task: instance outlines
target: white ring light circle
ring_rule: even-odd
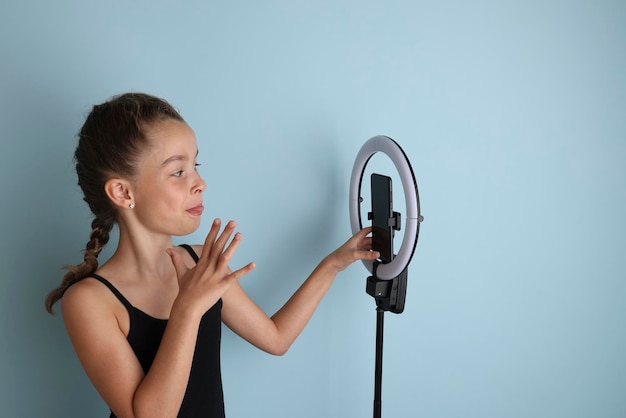
[[[351,177],[349,195],[350,199],[349,206],[352,233],[355,234],[362,229],[360,205],[361,201],[360,193],[363,175],[367,164],[371,157],[377,152],[383,152],[392,160],[400,176],[406,201],[406,226],[400,251],[392,261],[386,264],[380,264],[376,270],[377,279],[390,280],[400,275],[410,262],[417,243],[420,223],[423,219],[420,214],[420,209],[417,185],[410,163],[405,153],[395,141],[388,137],[380,135],[371,138],[363,145],[356,157]],[[373,274],[374,261],[362,260],[369,272]]]

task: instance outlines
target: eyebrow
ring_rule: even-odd
[[[187,156],[183,155],[173,155],[165,160],[162,164],[163,167],[173,162],[178,161],[186,161],[188,160]],[[197,149],[195,157],[199,156],[198,155],[198,151]]]

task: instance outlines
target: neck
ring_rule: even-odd
[[[170,256],[166,253],[166,249],[172,247],[172,236],[167,236],[150,234],[144,231],[132,231],[132,232],[120,225],[120,233],[119,242],[116,251],[106,264],[108,268],[113,269],[120,275],[142,279],[151,278],[149,279],[165,280],[171,278],[175,271]]]

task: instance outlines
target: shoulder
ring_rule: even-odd
[[[87,277],[74,284],[66,291],[61,300],[61,311],[66,327],[70,327],[79,326],[80,323],[86,323],[90,320],[109,320],[117,322],[116,318],[121,314],[124,308],[113,293],[106,285],[91,277]]]
[[[67,289],[62,299],[62,309],[64,310],[77,308],[85,304],[89,305],[94,303],[97,304],[101,304],[103,300],[107,300],[107,294],[113,296],[111,291],[104,284],[92,277],[87,277],[75,283]]]

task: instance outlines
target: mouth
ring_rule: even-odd
[[[186,212],[195,217],[200,216],[201,216],[204,210],[204,206],[201,204],[186,210]]]

